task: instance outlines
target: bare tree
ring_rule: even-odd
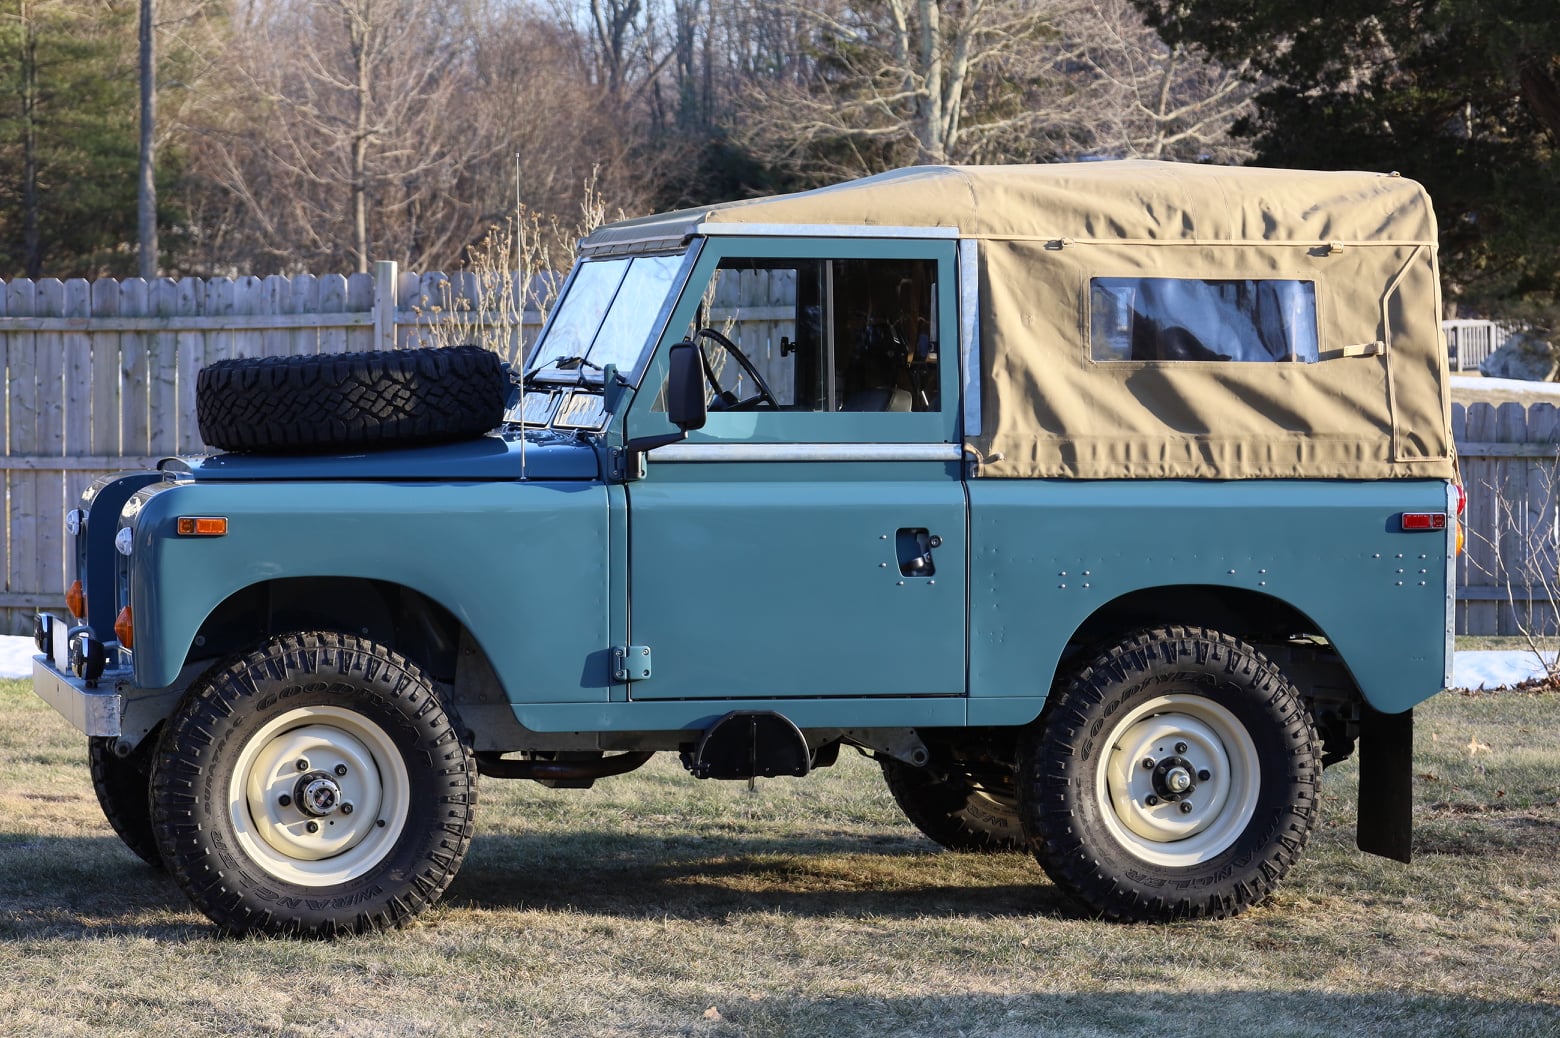
[[[481,224],[461,199],[463,178],[498,149],[494,138],[466,120],[463,99],[470,71],[463,44],[472,37],[459,27],[463,6],[431,0],[273,0],[234,41],[229,57],[235,72],[231,94],[217,117],[203,125],[202,171],[231,197],[253,229],[262,249],[283,263],[321,260],[365,271],[373,258],[393,258],[414,264],[426,256],[451,253],[476,234]]]
[[[815,67],[799,82],[758,86],[748,99],[743,141],[772,161],[795,165],[822,164],[834,173],[851,173],[909,162],[965,162],[1002,157],[1034,157],[1039,140],[1054,135],[1060,123],[1055,105],[1044,103],[1064,87],[1056,55],[1048,43],[1055,23],[1073,0],[872,0],[855,6],[797,8],[811,23]]]
[[[1231,123],[1249,110],[1251,89],[1242,68],[1223,69],[1184,45],[1169,46],[1159,39],[1127,0],[875,0],[836,7],[831,0],[797,0],[810,24],[813,66],[794,81],[755,82],[743,118],[743,142],[770,161],[845,176],[911,162],[1037,161],[1091,154],[1126,157],[1239,160],[1246,152],[1228,138]]]
[[[1248,142],[1230,137],[1230,129],[1237,119],[1253,114],[1256,84],[1245,61],[1233,67],[1221,66],[1195,47],[1182,42],[1165,43],[1129,0],[1083,0],[1061,23],[1068,50],[1077,57],[1075,110],[1087,111],[1093,150],[1110,156],[1236,162],[1248,161],[1253,153]]]

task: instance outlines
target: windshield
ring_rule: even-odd
[[[574,381],[585,371],[593,381],[599,381],[602,368],[611,363],[630,378],[636,373],[652,333],[659,327],[665,308],[669,306],[685,257],[677,254],[585,260],[581,263],[528,363],[527,374],[546,378],[561,374]]]

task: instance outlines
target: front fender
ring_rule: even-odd
[[[147,498],[135,520],[130,596],[135,622],[134,670],[139,687],[163,688],[175,681],[193,647],[195,635],[224,601],[257,584],[285,578],[359,578],[403,585],[442,605],[472,633],[504,681],[524,673],[528,698],[557,702],[587,702],[606,698],[611,679],[606,666],[609,558],[606,489],[597,483],[488,482],[455,484],[309,482],[182,484]],[[179,536],[179,516],[220,516],[229,520],[224,536]]]

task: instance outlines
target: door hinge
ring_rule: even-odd
[[[628,681],[645,680],[651,677],[651,650],[649,646],[614,646],[612,650],[613,670],[614,679],[618,681]]]

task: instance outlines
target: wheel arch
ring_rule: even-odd
[[[1327,763],[1335,763],[1351,755],[1357,735],[1360,711],[1369,698],[1340,654],[1332,646],[1326,630],[1310,616],[1282,598],[1254,590],[1216,585],[1166,585],[1130,591],[1106,602],[1084,619],[1071,634],[1058,664],[1051,691],[1080,665],[1130,632],[1172,624],[1216,630],[1238,638],[1262,650],[1295,685],[1310,706],[1327,748]]]
[[[401,583],[360,577],[290,576],[261,581],[233,591],[208,613],[195,632],[190,653],[218,659],[245,650],[275,635],[302,630],[332,630],[357,635],[391,647],[423,668],[436,681],[453,681],[462,633],[470,634],[453,612],[429,595]]]

